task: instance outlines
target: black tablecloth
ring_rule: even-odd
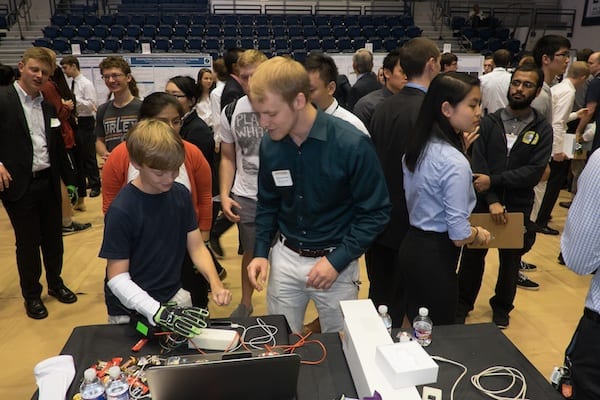
[[[82,380],[84,370],[97,363],[98,360],[109,360],[113,357],[122,357],[126,359],[131,355],[138,357],[145,355],[160,354],[160,345],[155,341],[150,341],[138,352],[132,352],[131,347],[135,345],[141,337],[130,325],[94,325],[88,326],[76,327],[60,353],[72,355],[75,363],[76,374],[65,399],[71,399],[73,395],[79,391],[79,385]],[[353,383],[347,367],[338,334],[317,334],[310,337],[322,342],[327,347],[327,357],[323,363],[318,365],[301,365],[298,383],[298,400],[327,400],[338,399],[342,393],[351,396],[356,395]],[[278,327],[278,332],[275,336],[278,344],[286,344],[295,342],[297,337],[290,334],[288,325],[284,317],[280,315],[272,315],[260,317],[265,323]],[[322,350],[316,345],[309,345],[297,351],[304,360],[318,360],[322,355]],[[236,319],[232,322],[245,326],[256,325],[256,317]],[[168,355],[188,354],[194,352],[184,346],[179,349],[174,350]],[[258,330],[251,330],[248,338],[254,337],[262,332]],[[32,398],[37,399],[37,392]],[[269,382],[265,382],[266,388]]]
[[[473,387],[469,380],[471,376],[495,365],[508,366],[520,369],[527,381],[527,398],[533,400],[561,400],[562,398],[535,368],[494,324],[472,324],[466,325],[438,326],[434,327],[432,344],[425,349],[431,355],[441,356],[461,363],[467,366],[468,372],[456,389],[455,398],[473,400],[488,398]],[[131,352],[131,347],[138,341],[139,337],[132,327],[125,325],[95,325],[75,328],[60,354],[73,355],[77,372],[67,396],[69,400],[77,391],[85,369],[94,364],[99,360],[107,360],[116,356],[122,357],[158,354],[160,349],[157,343],[151,341],[138,353]],[[301,365],[298,386],[298,400],[328,400],[339,399],[341,394],[351,397],[356,397],[356,391],[344,356],[339,334],[314,334],[309,338],[320,340],[327,348],[327,357],[324,362],[318,365]],[[450,399],[450,389],[462,371],[459,367],[439,362],[438,383],[428,385],[442,389],[444,400]],[[290,334],[283,316],[260,317],[267,323],[277,326],[279,330],[276,336],[278,343],[293,343],[298,339]],[[316,345],[307,345],[297,351],[304,360],[318,360],[321,356],[323,351]],[[508,379],[502,378],[484,380],[484,384],[491,388],[507,386]],[[248,318],[234,321],[247,326],[257,323],[255,318]],[[173,354],[191,353],[189,349],[183,348],[173,352]]]
[[[521,371],[527,381],[527,398],[533,400],[564,400],[530,362],[493,323],[481,324],[438,326],[434,327],[431,345],[425,348],[429,354],[439,356],[459,362],[467,367],[468,371],[456,388],[454,399],[490,399],[472,386],[469,378],[492,366],[503,366],[516,368]],[[438,383],[429,385],[443,390],[443,400],[450,399],[450,390],[456,379],[462,372],[461,368],[447,363],[437,362],[439,366]],[[510,378],[489,378],[482,381],[486,388],[506,388],[510,382]],[[516,395],[516,390],[503,395],[509,397]],[[516,383],[516,389],[520,388],[520,383]]]

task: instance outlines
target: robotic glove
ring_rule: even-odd
[[[188,338],[191,338],[198,335],[207,325],[205,319],[209,314],[207,310],[199,307],[183,307],[172,304],[165,304],[160,307],[154,316],[153,319],[157,324],[164,328]]]

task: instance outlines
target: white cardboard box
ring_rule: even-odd
[[[387,345],[378,345],[376,351],[376,362],[382,366],[382,371],[392,386],[397,389],[404,387],[421,385],[437,382],[438,366],[434,361],[418,342],[413,341],[402,343],[395,343]]]
[[[340,305],[344,318],[344,330],[342,340],[343,349],[359,398],[372,396],[375,390],[379,392],[384,400],[421,400],[421,397],[414,386],[397,389],[392,386],[384,373],[382,363],[376,360],[377,346],[382,345],[393,345],[393,340],[388,333],[371,300],[359,300],[341,301]]]

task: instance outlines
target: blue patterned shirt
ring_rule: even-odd
[[[580,275],[590,274],[600,268],[600,213],[598,208],[600,196],[600,152],[594,152],[590,158],[578,180],[578,190],[569,211],[561,241],[561,250],[567,267]],[[600,273],[596,273],[593,277],[585,303],[586,307],[600,313]]]

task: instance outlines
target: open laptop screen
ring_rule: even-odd
[[[150,392],[153,400],[267,400],[295,400],[300,362],[300,357],[296,354],[283,354],[281,355],[211,361],[200,363],[173,365],[152,367],[146,371]]]

